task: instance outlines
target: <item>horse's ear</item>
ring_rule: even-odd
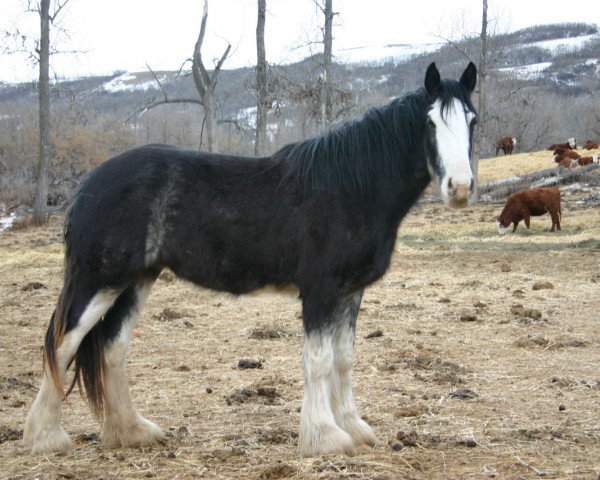
[[[474,91],[477,79],[477,70],[473,62],[470,62],[460,78],[460,82],[468,91],[472,93]]]
[[[432,62],[429,66],[426,72],[425,79],[425,88],[428,94],[433,97],[439,95],[440,91],[441,84],[441,80],[439,72],[434,62]]]

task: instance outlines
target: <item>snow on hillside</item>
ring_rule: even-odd
[[[582,48],[588,41],[594,40],[600,38],[600,34],[593,34],[591,35],[587,35],[575,37],[562,38],[529,43],[525,46],[530,47],[537,47],[546,49],[551,51],[552,55],[565,50],[573,50]]]
[[[398,44],[378,46],[363,46],[339,50],[335,52],[335,60],[344,63],[380,63],[392,59],[396,61],[405,61],[415,56],[422,54],[431,52],[439,49],[442,44]]]
[[[497,70],[500,72],[508,73],[513,76],[522,80],[534,80],[541,77],[544,70],[552,65],[552,62],[541,62],[541,63],[512,67],[501,68]]]
[[[138,74],[126,72],[127,73],[122,74],[103,84],[102,87],[105,91],[113,93],[124,91],[146,91],[152,89],[158,89],[155,79],[140,81]],[[163,75],[162,77],[158,77],[161,82],[165,80],[166,76]]]

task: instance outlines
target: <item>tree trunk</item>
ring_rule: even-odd
[[[208,89],[205,94],[203,106],[204,106],[205,121],[207,138],[207,142],[208,152],[213,153],[218,153],[219,150],[216,136],[214,130],[215,119],[214,108],[214,99],[212,90]]]
[[[478,130],[476,135],[475,146],[473,156],[473,171],[476,179],[478,174],[478,166],[481,153],[487,140],[487,99],[486,84],[488,53],[487,48],[488,0],[482,0],[483,7],[482,10],[482,21],[480,38],[481,46],[478,69],[478,84],[479,88],[478,105]],[[477,187],[473,195],[476,200],[479,194]]]
[[[321,121],[322,125],[329,125],[332,121],[332,110],[331,87],[332,75],[331,71],[332,65],[332,27],[333,19],[332,0],[325,0],[324,17],[325,17],[324,40],[324,69],[321,88]]]
[[[266,0],[258,0],[258,13],[256,33],[257,56],[256,75],[257,109],[255,147],[254,152],[256,157],[264,154],[266,149],[267,141],[266,133],[268,104],[267,77],[267,67],[265,45],[265,36]]]
[[[228,55],[231,48],[229,43],[223,54],[211,74],[209,74],[204,65],[201,51],[205,33],[208,14],[208,0],[204,0],[204,5],[200,31],[195,46],[192,61],[192,76],[200,98],[199,103],[203,105],[204,109],[207,136],[208,152],[218,153],[218,147],[217,136],[214,131],[215,119],[215,100],[214,94],[221,68]],[[164,103],[185,102],[189,102],[189,99],[168,99],[165,94],[165,99],[160,102],[155,102],[153,106]]]
[[[568,183],[580,180],[593,170],[597,169],[600,165],[596,164],[592,164],[574,169],[565,169],[556,167],[497,181],[487,183],[480,186],[481,199],[486,201],[505,200],[510,194],[524,189],[544,187]]]
[[[40,17],[39,71],[39,91],[38,95],[39,101],[39,145],[36,186],[34,204],[33,221],[35,225],[39,225],[47,221],[48,173],[50,158],[50,151],[51,147],[50,138],[50,116],[49,93],[49,58],[50,54],[49,49],[49,12],[50,0],[41,0],[39,13]]]

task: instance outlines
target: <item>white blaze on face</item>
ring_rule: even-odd
[[[443,200],[448,205],[454,207],[466,206],[470,197],[474,180],[470,162],[470,125],[475,116],[473,112],[465,111],[463,104],[457,99],[452,99],[443,115],[441,109],[441,102],[439,98],[432,106],[428,114],[430,119],[435,125],[435,136],[437,145],[438,161],[444,173],[440,183],[440,188]]]
[[[497,220],[496,222],[498,230],[500,235],[503,235],[509,232],[510,228],[510,224],[508,227],[503,227],[500,222],[500,221]]]

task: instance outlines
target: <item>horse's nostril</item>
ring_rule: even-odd
[[[447,186],[448,190],[452,190],[453,186],[452,180],[451,177],[448,181],[448,182]]]
[[[474,191],[474,179],[471,179],[470,186],[469,188],[471,193]]]

